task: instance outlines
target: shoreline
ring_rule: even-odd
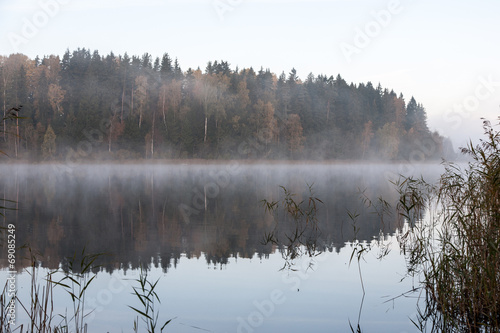
[[[409,165],[419,165],[442,164],[442,160],[430,160],[415,162],[404,160],[385,161],[383,160],[274,160],[258,159],[254,160],[238,159],[225,160],[219,159],[136,159],[132,160],[103,160],[72,162],[70,163],[62,161],[40,161],[16,160],[7,160],[0,163],[0,165],[38,165],[42,166],[47,165],[69,165],[73,166],[78,165],[165,165],[226,165],[230,164],[253,165],[357,165],[361,164],[368,165],[396,165],[400,164]],[[454,163],[462,163],[465,161],[446,161]]]

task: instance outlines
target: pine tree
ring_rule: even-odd
[[[160,67],[160,71],[161,77],[164,82],[171,79],[172,78],[174,73],[173,72],[172,61],[167,52],[163,54]]]
[[[405,127],[406,131],[408,131],[412,128],[413,128],[417,121],[417,103],[413,96],[412,96],[406,108]]]

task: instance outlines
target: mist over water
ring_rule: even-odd
[[[307,198],[309,184],[317,198],[323,201],[318,210],[318,219],[321,223],[322,239],[327,246],[339,249],[353,237],[347,212],[366,212],[360,199],[360,193],[365,190],[372,199],[379,197],[396,202],[395,186],[389,182],[398,176],[401,166],[376,164],[355,165],[299,164],[293,165],[271,164],[180,164],[165,165],[119,165],[115,164],[67,166],[61,165],[34,165],[4,166],[2,172],[10,175],[0,183],[5,198],[17,201],[18,211],[6,211],[6,218],[16,221],[20,239],[41,251],[50,251],[50,261],[41,261],[49,267],[55,268],[62,259],[85,247],[88,251],[109,254],[106,267],[138,267],[140,261],[162,258],[165,271],[170,264],[170,257],[178,258],[182,252],[190,256],[199,256],[204,253],[208,262],[223,263],[231,256],[251,257],[255,253],[268,255],[272,248],[261,244],[263,236],[272,226],[272,217],[266,214],[261,200],[280,201],[283,197],[282,186],[296,195],[297,203]],[[367,226],[360,229],[359,237],[368,240],[378,235],[377,216],[367,214],[364,218]],[[414,168],[414,173],[425,172],[428,178],[442,167],[426,165]],[[385,226],[390,234],[397,228],[395,224]]]
[[[349,295],[341,295],[339,287],[346,283],[358,293],[359,289],[355,266],[348,271],[349,244],[354,238],[354,228],[347,212],[359,213],[356,237],[368,243],[382,235],[391,238],[403,224],[395,217],[386,217],[382,226],[378,216],[364,206],[360,198],[361,191],[371,199],[382,197],[391,204],[398,202],[395,187],[391,182],[402,172],[434,181],[444,168],[440,165],[356,164],[282,164],[278,163],[246,164],[236,162],[206,164],[184,163],[165,164],[35,165],[2,165],[0,170],[5,176],[0,182],[0,190],[5,198],[16,201],[17,210],[7,210],[5,219],[17,225],[17,244],[27,244],[38,252],[38,266],[54,270],[64,265],[65,259],[85,249],[86,253],[105,253],[97,262],[107,274],[98,273],[97,285],[106,285],[108,280],[127,274],[134,276],[141,264],[150,266],[152,275],[166,279],[161,289],[165,296],[161,309],[191,320],[197,324],[235,332],[239,319],[252,313],[253,294],[242,291],[249,285],[264,299],[270,288],[263,277],[268,273],[279,288],[289,292],[300,280],[286,279],[279,270],[283,266],[282,247],[264,243],[264,236],[279,222],[287,219],[282,212],[273,217],[264,210],[261,200],[282,201],[284,187],[292,193],[297,203],[309,197],[308,185],[313,189],[313,194],[323,202],[317,212],[319,231],[317,240],[325,260],[313,279],[328,280],[332,289],[323,283],[319,284],[329,296],[321,298],[322,291],[313,288],[300,294],[304,302],[318,302],[328,307],[339,302],[350,302],[352,311],[360,304]],[[305,320],[315,320],[305,324],[320,330],[347,326],[346,317],[338,318],[329,311],[305,312],[300,315]],[[221,309],[233,306],[228,317],[215,312],[205,316],[206,306],[170,302],[168,295],[172,298],[210,300]],[[123,306],[122,296],[115,296],[121,305],[111,303],[95,320],[105,330],[111,319],[102,315]],[[284,323],[273,316],[265,330],[271,332]],[[31,265],[31,261],[18,259],[18,272]],[[403,260],[396,252],[388,262],[396,260],[400,273]],[[197,283],[214,289],[206,294],[192,284]],[[19,258],[28,257],[27,250],[19,250]],[[218,274],[203,273],[208,268],[222,272]],[[370,265],[373,275],[381,274],[376,267]],[[6,262],[5,253],[1,253],[2,267]],[[293,302],[287,302],[281,309],[288,309]],[[236,298],[220,296],[227,293],[234,294]],[[373,302],[381,305],[379,294]],[[343,270],[339,276],[331,270]],[[400,318],[393,323],[399,325]],[[345,276],[351,276],[348,283]]]

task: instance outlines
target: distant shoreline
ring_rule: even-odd
[[[258,159],[254,160],[240,159],[223,160],[221,159],[142,159],[120,160],[101,160],[73,162],[57,161],[43,161],[11,160],[0,161],[0,164],[11,165],[19,164],[40,165],[139,165],[143,165],[147,164],[154,165],[182,165],[186,164],[197,165],[223,165],[232,164],[255,165],[343,165],[361,164],[374,165],[420,164],[441,164],[442,160],[428,160],[420,162],[412,162],[405,160],[395,160],[391,161],[375,160],[278,160]],[[452,162],[461,162],[459,161],[449,161]]]

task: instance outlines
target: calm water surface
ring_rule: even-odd
[[[394,188],[387,179],[394,179],[400,173],[423,174],[432,181],[443,169],[439,166],[297,164],[247,165],[234,163],[205,165],[174,164],[170,165],[6,165],[1,167],[0,193],[6,198],[18,201],[16,211],[6,211],[3,223],[15,223],[17,245],[28,244],[37,254],[38,275],[42,277],[51,270],[65,267],[68,258],[85,249],[86,253],[105,253],[98,260],[97,276],[87,291],[87,308],[94,311],[86,318],[90,332],[131,332],[135,315],[127,305],[140,306],[131,293],[141,265],[148,267],[150,280],[160,279],[157,290],[161,300],[159,320],[175,319],[166,327],[169,332],[346,332],[359,323],[364,332],[414,332],[415,328],[409,319],[416,316],[416,298],[391,299],[412,288],[414,282],[410,279],[401,280],[405,273],[405,263],[394,236],[403,225],[394,217],[385,217],[382,225],[379,216],[362,205],[360,191],[373,199],[382,196],[392,204],[397,198]],[[307,200],[309,185],[322,203],[317,210],[318,230],[315,234],[316,257],[302,256],[292,262],[292,269],[280,270],[285,263],[283,247],[264,243],[264,237],[277,225],[291,222],[281,210],[274,217],[264,211],[261,200],[280,201],[283,197],[283,186],[295,194],[296,201]],[[356,237],[368,244],[381,237],[390,247],[391,253],[382,260],[376,259],[381,250],[374,246],[360,266],[366,293],[364,299],[357,261],[349,265],[355,228],[347,212],[360,214],[356,222]],[[17,252],[17,285],[20,298],[29,297],[30,275],[23,271],[30,265],[27,249]],[[68,295],[55,288],[56,312],[62,314],[71,303]],[[1,254],[1,276],[7,277],[6,246]],[[18,305],[19,324],[26,319]]]

